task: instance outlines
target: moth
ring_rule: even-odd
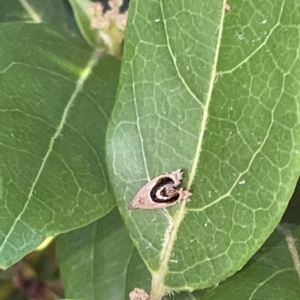
[[[181,183],[183,174],[182,170],[178,168],[178,170],[158,176],[151,180],[146,185],[141,188],[134,198],[127,207],[129,209],[133,209],[137,208],[142,209],[150,209],[163,208],[168,207],[188,198],[192,195],[189,191],[178,187]]]

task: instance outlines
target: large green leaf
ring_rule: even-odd
[[[58,246],[58,253],[65,290],[68,297],[88,299],[90,300],[107,299],[114,300],[128,299],[129,292],[136,287],[142,287],[149,292],[151,276],[134,247],[127,233],[119,214],[117,210],[115,209],[103,218],[85,227],[59,236],[57,240]]]
[[[18,260],[24,255],[34,249],[45,237],[83,226],[106,214],[115,205],[113,196],[109,187],[105,165],[104,148],[104,139],[107,124],[114,102],[119,72],[119,61],[87,46],[83,40],[70,37],[42,24],[3,23],[1,27],[0,34],[1,43],[0,50],[0,147],[0,172],[1,176],[0,199],[0,267],[5,268]]]
[[[250,299],[254,300],[267,299],[283,299],[300,300],[299,269],[299,259],[298,254],[300,249],[297,241],[300,237],[300,226],[292,228],[285,227],[280,226],[270,237],[256,255],[252,258],[244,269],[222,283],[217,287],[206,293],[201,299],[206,300],[229,300],[233,299],[246,300]]]
[[[124,58],[117,102],[114,109],[107,136],[108,165],[120,208],[133,240],[153,275],[152,290],[152,300],[160,299],[166,289],[184,290],[208,287],[224,279],[242,267],[268,237],[279,221],[290,198],[300,170],[299,95],[300,61],[297,52],[300,47],[298,21],[300,8],[296,1],[280,2],[267,2],[260,0],[231,2],[231,11],[224,11],[225,1],[152,1],[132,1],[125,41]],[[169,209],[127,211],[126,206],[142,186],[153,177],[182,167],[185,173],[184,185],[194,192],[190,202],[179,204]]]

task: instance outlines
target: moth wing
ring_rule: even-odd
[[[152,190],[153,186],[156,182],[156,178],[149,182],[143,187],[141,188],[132,201],[128,204],[127,208],[129,209],[142,208],[144,209],[151,208],[149,209],[153,208],[153,202],[150,197],[150,191]]]

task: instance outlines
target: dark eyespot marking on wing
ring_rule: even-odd
[[[174,181],[171,178],[167,177],[162,177],[164,178],[160,178],[150,192],[150,196],[152,200],[153,201],[159,203],[172,203],[178,200],[179,196],[180,196],[176,189],[174,185]]]
[[[181,183],[183,175],[182,169],[177,169],[177,170],[157,176],[144,185],[138,192],[133,199],[127,206],[128,209],[147,209],[166,208],[177,203],[188,199],[192,194],[191,192],[181,187],[179,187]]]

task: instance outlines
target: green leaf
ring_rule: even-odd
[[[41,1],[39,0],[21,0],[17,1],[2,1],[1,5],[0,14],[0,22],[10,22],[17,21],[42,23],[46,23],[60,32],[64,33],[77,38],[80,36],[76,23],[73,18],[71,8],[68,6],[66,1],[46,0]]]
[[[81,227],[104,215],[114,207],[115,201],[110,189],[105,166],[104,141],[108,120],[114,103],[119,71],[119,61],[87,46],[83,40],[63,35],[48,26],[40,24],[5,23],[1,26],[0,37],[1,41],[0,52],[0,92],[0,173],[2,178],[0,190],[0,268],[6,268],[39,245],[46,237]]]
[[[223,280],[241,268],[263,243],[278,223],[289,201],[300,170],[299,93],[300,63],[298,54],[299,40],[298,18],[300,9],[296,1],[267,3],[261,0],[252,1],[232,1],[230,12],[224,10],[225,1],[183,1],[168,3],[161,1],[148,2],[131,1],[118,97],[109,126],[107,141],[108,164],[120,210],[134,242],[152,274],[152,300],[160,299],[166,289],[183,290],[209,287]],[[141,187],[153,177],[182,167],[185,176],[183,185],[193,192],[190,202],[179,204],[169,209],[128,211],[126,207]]]
[[[299,279],[300,268],[299,267],[299,254],[300,248],[297,242],[300,237],[300,227],[293,227],[289,228],[280,226],[271,236],[255,256],[250,260],[245,268],[216,287],[206,293],[201,299],[206,300],[228,300],[234,299],[245,300],[251,299],[255,300],[262,299],[289,299],[294,300],[299,299],[300,292]]]
[[[104,217],[97,221],[83,228],[61,235],[57,239],[58,253],[61,269],[61,273],[66,293],[68,297],[89,299],[128,299],[129,292],[137,286],[149,291],[150,287],[150,275],[148,271],[134,247],[126,231],[117,209],[115,209]]]
[[[169,292],[171,293],[167,294],[165,298],[162,298],[168,300],[166,299],[183,300],[198,300],[202,299],[201,297],[197,297],[191,292],[179,292],[181,293],[175,292]],[[168,296],[169,295],[171,296]]]
[[[22,6],[19,1],[1,1],[0,14],[0,22],[10,22],[27,21],[31,21],[31,19],[28,14],[26,14]]]

